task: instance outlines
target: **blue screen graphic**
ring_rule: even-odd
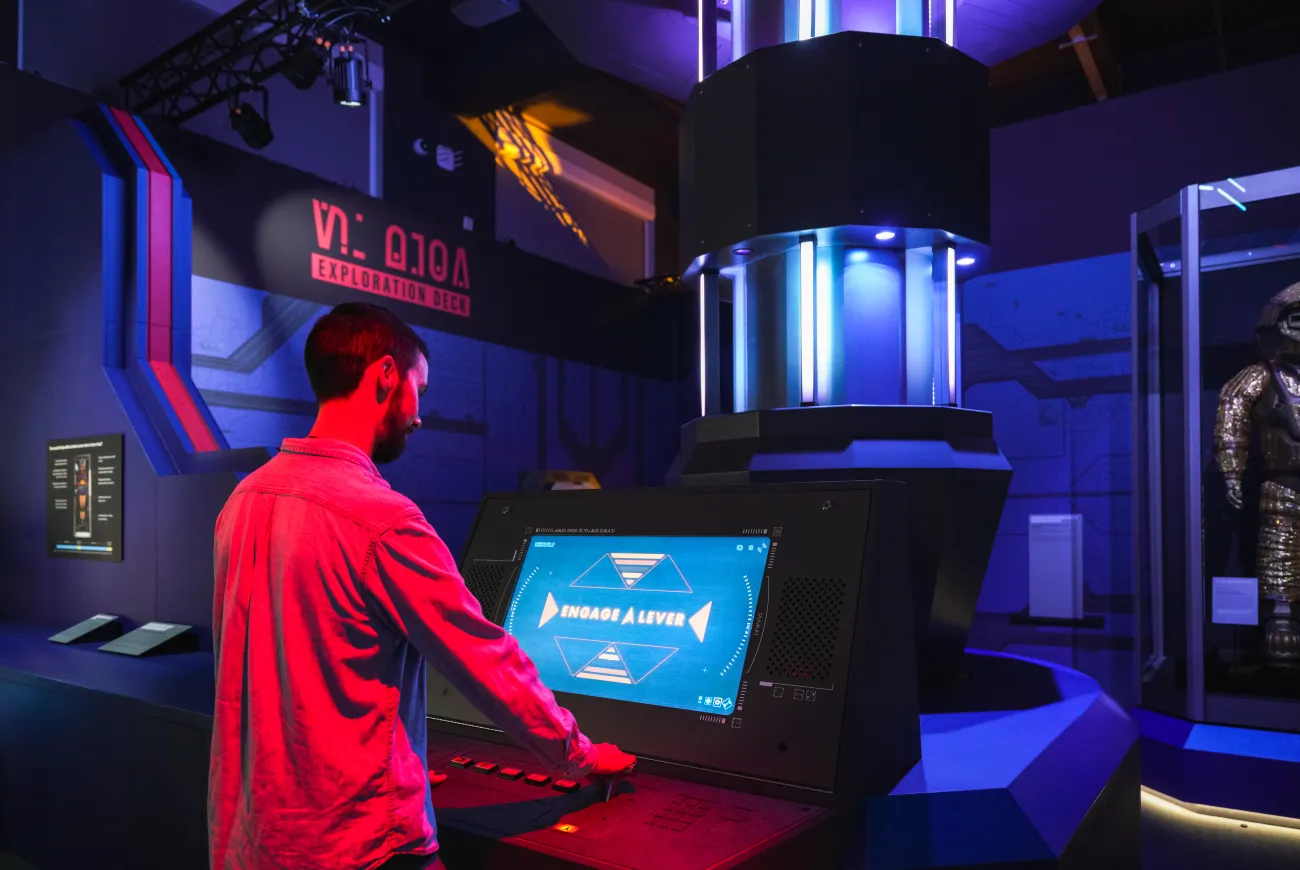
[[[626,537],[576,536],[535,537],[531,542],[504,626],[534,661],[546,686],[558,691],[666,707],[730,715],[734,709],[770,541],[759,537]]]

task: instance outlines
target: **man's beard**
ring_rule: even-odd
[[[410,430],[410,423],[402,421],[400,413],[400,402],[394,400],[386,413],[381,431],[376,439],[371,458],[377,464],[382,465],[397,460],[403,453]]]

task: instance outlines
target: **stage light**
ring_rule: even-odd
[[[967,256],[956,260],[956,265],[965,267],[973,265],[976,261],[975,262],[975,258]]]
[[[879,232],[875,235],[875,238],[880,241],[888,241],[894,239],[896,235],[895,232],[886,230]]]
[[[263,111],[259,114],[255,108],[248,103],[240,100],[237,93],[231,103],[229,114],[231,127],[252,150],[260,150],[273,142],[274,136],[269,120],[269,98],[265,88],[257,87],[245,90],[261,92]]]
[[[334,98],[337,104],[348,107],[360,107],[366,104],[369,83],[366,79],[365,59],[356,55],[354,45],[340,44],[332,62],[332,71]]]
[[[733,254],[740,256],[749,256],[753,251],[749,248],[744,247],[740,247],[733,250]]]
[[[813,0],[799,0],[797,15],[798,15],[798,40],[802,41],[812,38],[814,34]]]
[[[867,262],[869,258],[868,252],[864,250],[852,250],[848,256],[848,263],[857,264]]]
[[[300,90],[309,90],[315,83],[323,71],[325,64],[325,55],[319,39],[304,38],[300,41],[281,72],[288,81]]]

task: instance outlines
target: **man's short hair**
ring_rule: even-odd
[[[401,319],[381,306],[365,303],[343,303],[316,321],[307,339],[304,355],[305,365],[314,394],[320,403],[349,396],[357,389],[366,368],[386,355],[392,355],[399,368],[399,375],[404,378],[409,370],[416,365],[419,355],[429,356],[427,344]]]

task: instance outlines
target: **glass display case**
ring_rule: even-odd
[[[1134,425],[1134,542],[1139,664],[1143,707],[1197,721],[1300,732],[1300,489],[1300,169],[1296,168],[1193,185],[1132,217]]]

